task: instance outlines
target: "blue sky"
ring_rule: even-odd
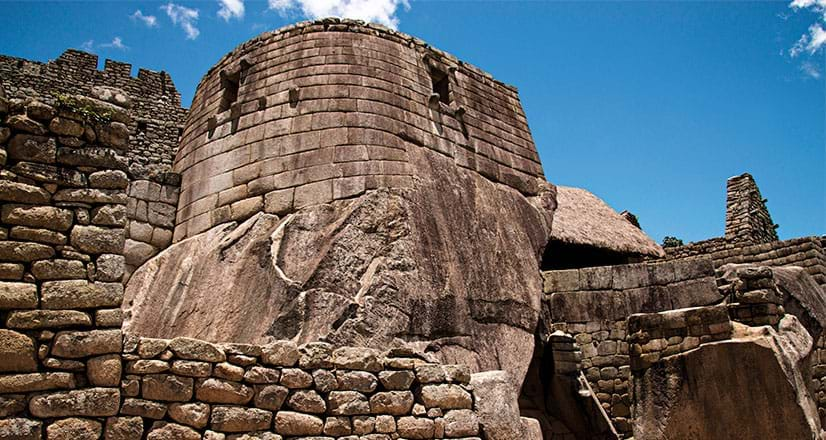
[[[691,242],[723,234],[726,178],[746,171],[754,174],[783,238],[826,234],[826,105],[823,15],[826,0],[795,0],[795,9],[787,2],[454,2],[383,0],[226,0],[159,2],[0,2],[0,53],[40,60],[54,59],[67,47],[90,49],[104,57],[170,73],[188,106],[200,77],[225,53],[254,35],[315,15],[338,14],[364,16],[391,24],[492,73],[498,79],[517,86],[548,178],[552,183],[588,188],[619,211],[627,209],[637,214],[645,230],[657,241],[670,234]]]

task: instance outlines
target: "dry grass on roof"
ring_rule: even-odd
[[[664,250],[642,231],[621,216],[603,201],[587,190],[571,187],[557,186],[557,198],[558,206],[554,216],[551,238],[563,242],[573,244],[588,245],[618,252],[652,256],[664,256]]]

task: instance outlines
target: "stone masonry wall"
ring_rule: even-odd
[[[665,248],[667,258],[673,260],[702,255],[711,258],[716,268],[731,263],[752,263],[770,266],[780,266],[791,265],[803,267],[821,286],[826,286],[826,251],[824,247],[824,237],[803,237],[788,240],[749,245],[730,241],[724,238],[717,238],[689,244],[684,246]]]
[[[180,184],[180,175],[173,173],[163,173],[155,175],[151,179],[131,181],[129,188],[129,197],[127,205],[127,216],[130,220],[127,227],[124,253],[126,260],[126,267],[124,283],[127,282],[132,273],[146,261],[170,245],[172,241]]]
[[[348,20],[327,20],[302,23],[261,35],[228,54],[204,77],[196,92],[174,168],[183,175],[175,237],[176,241],[230,220],[242,220],[259,211],[283,214],[307,205],[360,196],[367,188],[408,186],[417,172],[407,156],[411,148],[428,148],[453,159],[458,166],[477,171],[487,178],[508,185],[526,194],[537,194],[543,173],[516,90],[492,79],[489,75],[414,38],[377,25]]]
[[[97,56],[74,50],[67,50],[56,60],[44,63],[0,55],[0,85],[13,103],[34,98],[48,104],[57,105],[60,97],[69,94],[102,100],[117,106],[124,115],[124,136],[129,135],[129,147],[120,152],[123,160],[117,167],[129,175],[130,183],[127,219],[127,279],[134,269],[171,243],[180,177],[170,172],[186,113],[180,106],[180,96],[167,74],[140,69],[137,78],[132,77],[130,64],[107,60],[103,70],[97,70]],[[156,190],[158,185],[162,185],[162,191]]]
[[[428,363],[407,350],[395,349],[383,354],[364,348],[336,348],[320,341],[302,346],[281,340],[264,346],[229,344],[220,346],[188,338],[165,340],[131,337],[122,333],[124,246],[128,179],[125,172],[106,168],[117,161],[99,159],[114,156],[128,145],[126,137],[111,137],[113,121],[94,119],[67,106],[55,108],[31,99],[12,104],[0,94],[0,347],[0,439],[104,438],[109,439],[280,439],[284,436],[322,436],[340,438],[361,435],[372,440],[451,438],[479,438],[482,434],[468,371],[462,367]],[[175,186],[166,189],[156,182],[139,183],[135,200],[170,200]],[[90,149],[95,153],[78,163],[77,156]],[[148,224],[170,225],[149,217]]]
[[[34,412],[40,414],[39,402],[50,401],[52,406],[71,411],[71,405],[59,395],[38,392],[91,386],[88,397],[100,397],[100,405],[109,404],[111,395],[117,398],[120,379],[121,315],[124,233],[127,178],[125,171],[109,169],[127,145],[123,123],[89,119],[89,114],[78,113],[67,107],[55,108],[36,101],[26,101],[25,107],[0,97],[0,199],[2,203],[0,218],[0,394],[0,418],[22,412],[28,394]],[[40,438],[40,433],[27,435],[29,423],[4,420],[0,422],[0,438]]]
[[[572,334],[582,353],[581,367],[601,403],[619,432],[627,435],[631,433],[630,416],[631,402],[629,392],[630,364],[626,317],[636,313],[650,313],[718,303],[722,298],[716,286],[714,269],[710,260],[701,257],[673,262],[658,262],[543,272],[545,297],[543,301],[545,328]]]
[[[772,242],[778,240],[777,227],[772,220],[763,198],[751,174],[746,173],[741,175],[732,177],[727,180],[727,192],[725,238],[729,240],[740,241],[755,244]]]
[[[187,112],[181,105],[180,96],[168,74],[140,68],[136,78],[131,75],[132,65],[107,59],[103,70],[97,70],[98,59],[96,55],[69,49],[54,60],[44,63],[4,55],[0,55],[0,88],[5,89],[7,98],[35,97],[45,102],[50,102],[59,94],[73,94],[98,97],[106,93],[108,88],[114,88],[123,92],[131,107],[129,114],[131,121],[128,125],[130,135],[130,147],[127,153],[130,164],[130,176],[146,177],[155,172],[170,171]]]

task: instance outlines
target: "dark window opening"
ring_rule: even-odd
[[[137,124],[137,132],[140,133],[146,133],[148,126],[147,128],[147,123],[143,121],[139,121]]]
[[[447,73],[435,68],[430,68],[430,75],[432,83],[432,92],[439,95],[439,101],[445,104],[451,104],[450,93],[449,77]]]
[[[589,267],[606,266],[635,263],[642,260],[638,255],[622,253],[586,245],[573,244],[552,240],[546,247],[543,257],[541,266],[542,270],[552,270],[577,269]]]
[[[238,99],[238,95],[240,79],[240,71],[233,74],[227,74],[222,72],[221,77],[222,96],[219,108],[219,112],[223,112],[229,109]]]

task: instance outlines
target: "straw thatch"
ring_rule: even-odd
[[[660,257],[665,255],[663,249],[642,231],[615,211],[603,201],[588,191],[580,188],[557,186],[557,200],[558,206],[554,216],[551,239],[571,244],[586,245],[609,250],[620,253]]]

